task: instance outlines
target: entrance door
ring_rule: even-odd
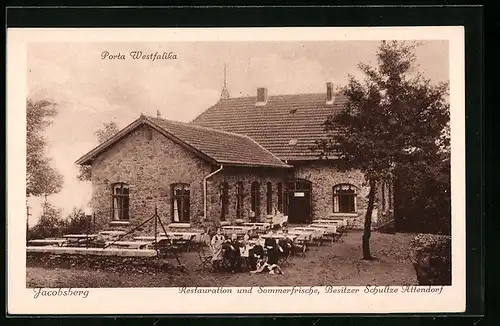
[[[305,224],[311,222],[312,212],[312,198],[311,194],[312,188],[312,183],[307,180],[297,179],[288,183],[288,219],[289,223],[298,224]]]

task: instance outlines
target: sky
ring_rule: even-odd
[[[338,86],[345,85],[349,74],[359,78],[363,77],[357,67],[360,62],[376,65],[376,53],[379,41],[341,41],[301,42],[211,42],[147,43],[30,43],[28,47],[27,64],[28,96],[34,100],[46,99],[56,103],[58,114],[45,133],[48,142],[47,155],[52,158],[54,167],[64,175],[63,191],[48,198],[49,202],[62,209],[64,215],[68,214],[74,206],[90,211],[91,186],[89,182],[81,182],[76,177],[78,169],[74,162],[97,145],[97,139],[93,133],[106,122],[115,121],[121,129],[141,115],[155,115],[158,109],[163,118],[187,122],[218,101],[224,80],[224,65],[227,66],[226,80],[231,97],[255,96],[257,87],[266,87],[270,95],[326,92],[326,82],[332,82]],[[418,69],[434,83],[449,80],[448,41],[424,41],[416,50]],[[129,55],[131,51],[141,51],[145,54],[154,53],[171,53],[178,59],[160,60],[134,60]],[[33,214],[29,224],[34,225],[40,213],[40,200],[31,198],[29,202]],[[103,58],[104,51],[125,56],[126,60]]]

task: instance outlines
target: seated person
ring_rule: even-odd
[[[247,245],[250,239],[250,235],[248,230],[247,230],[243,238],[243,244],[246,245]]]
[[[264,257],[265,258],[261,261],[259,263],[256,270],[250,272],[253,273],[260,273],[267,272],[270,274],[283,274],[282,270],[281,269],[276,263],[272,263],[268,258]]]
[[[230,263],[230,267],[232,272],[240,272],[241,270],[241,253],[240,248],[244,246],[243,245],[239,240],[238,242],[237,235],[232,233],[231,240],[225,243],[229,246],[226,247],[226,251],[228,254],[228,259]]]
[[[259,262],[260,261],[264,259],[264,248],[260,245],[256,245],[251,249],[250,248],[249,252],[248,264],[250,271],[256,270]]]
[[[285,257],[289,257],[291,253],[293,246],[293,242],[292,240],[288,238],[283,238],[285,239],[281,239],[277,242],[281,249],[282,247],[282,253]]]

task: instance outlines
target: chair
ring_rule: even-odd
[[[291,264],[289,260],[291,257],[293,249],[293,242],[290,242],[284,239],[278,241],[278,244],[281,249],[279,257],[279,263],[287,264]]]
[[[186,272],[188,272],[188,271],[184,264],[181,262],[180,257],[180,253],[182,249],[180,247],[173,244],[170,239],[160,239],[162,240],[158,241],[155,249],[157,250],[159,260],[160,259],[171,258],[175,258],[180,269]]]
[[[198,266],[197,270],[202,270],[205,268],[211,268],[211,263],[213,255],[211,253],[207,252],[207,248],[204,246],[199,246],[197,251],[200,262]]]
[[[292,248],[292,253],[295,255],[301,255],[304,257],[306,256],[307,246],[307,235],[300,235],[295,239],[294,244]]]

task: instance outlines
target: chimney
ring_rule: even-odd
[[[157,113],[157,118],[161,118],[161,114],[160,110],[157,110],[156,115]]]
[[[263,87],[259,87],[258,89],[257,87],[257,93],[256,106],[262,106],[266,105],[268,98],[268,94],[267,89]]]
[[[334,100],[333,87],[333,83],[331,82],[327,82],[326,85],[326,104],[333,104]]]

